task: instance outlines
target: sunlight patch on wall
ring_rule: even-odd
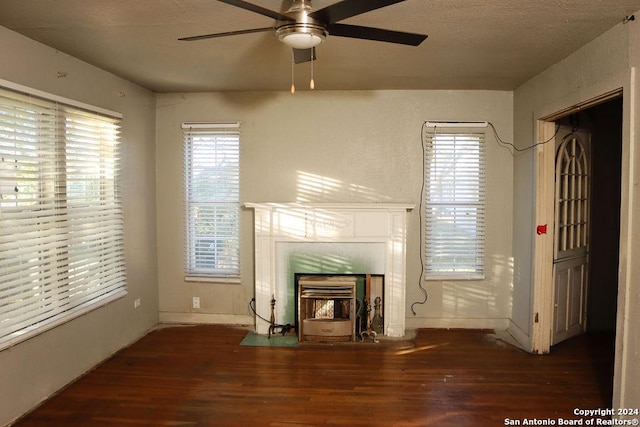
[[[513,259],[499,255],[493,255],[488,266],[493,273],[490,280],[476,280],[442,281],[442,317],[461,318],[503,318],[510,312],[512,301]]]
[[[343,192],[344,185],[342,181],[319,175],[298,171],[297,190],[297,202],[315,202],[331,200],[335,201],[335,195]]]
[[[391,200],[391,198],[382,195],[373,188],[358,184],[352,183],[347,183],[343,181],[325,176],[302,171],[297,171],[297,194],[296,201],[301,203],[328,202],[340,202],[344,201],[355,202],[382,202]]]

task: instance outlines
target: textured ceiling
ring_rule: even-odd
[[[409,0],[348,19],[344,23],[426,34],[430,37],[417,47],[331,36],[317,48],[317,59],[314,63],[316,89],[327,90],[424,89],[483,89],[512,90],[533,76],[624,20],[625,16],[640,10],[640,0]],[[158,92],[288,90],[291,83],[291,51],[271,33],[257,33],[191,42],[177,41],[179,37],[271,26],[275,22],[268,17],[212,0],[3,0],[0,4],[0,25]],[[310,73],[309,63],[295,66],[296,86],[306,90]],[[277,0],[248,0],[263,7],[280,11],[289,2]],[[333,4],[336,0],[312,0],[315,10]],[[640,19],[626,25],[640,25]]]

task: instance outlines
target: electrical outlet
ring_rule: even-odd
[[[199,309],[200,307],[200,298],[198,297],[193,297],[192,303],[192,307],[195,309]]]
[[[141,304],[141,300],[142,299],[138,298],[134,300],[134,308],[139,308]]]

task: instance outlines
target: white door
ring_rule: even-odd
[[[554,285],[554,309],[552,339],[552,345],[582,333],[586,330],[586,320],[589,250],[589,207],[590,185],[590,135],[583,131],[572,132],[569,128],[561,128],[556,139],[557,143],[555,173],[555,204],[553,277]]]

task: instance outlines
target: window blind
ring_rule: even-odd
[[[240,210],[239,197],[239,124],[184,123],[183,130],[185,152],[186,246],[185,274],[189,277],[238,277],[240,273],[239,246],[239,214]]]
[[[424,271],[426,279],[482,279],[484,275],[485,214],[485,135],[484,128],[468,126],[428,125],[424,129],[424,166],[425,176],[423,201],[425,222],[424,233]]]
[[[100,114],[60,102],[0,87],[0,348],[11,345],[86,312],[126,293],[122,210],[117,191],[120,118]]]

